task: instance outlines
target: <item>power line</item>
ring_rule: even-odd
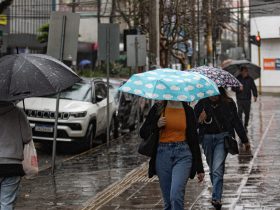
[[[237,7],[230,7],[220,8],[223,9],[228,9],[232,10],[236,9],[240,9],[244,8],[242,9],[248,8],[248,9],[256,7],[266,6],[269,5],[273,5],[280,4],[280,1],[276,1],[274,2],[270,2],[259,4],[255,4],[247,6],[239,7],[241,6]]]

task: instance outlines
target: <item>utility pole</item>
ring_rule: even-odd
[[[97,17],[98,23],[101,23],[101,0],[97,0]]]
[[[116,4],[116,0],[111,0],[112,4],[111,2],[112,5],[110,17],[110,23],[113,23],[115,18]]]
[[[210,5],[211,0],[203,0],[203,13],[204,19],[206,26],[206,34],[205,39],[206,37],[206,43],[205,43],[207,51],[207,64],[213,62],[213,49],[212,32],[212,20],[211,7],[211,3]]]
[[[240,3],[238,0],[237,5],[238,9],[237,10],[237,46],[240,47]]]
[[[72,12],[75,13],[76,8],[77,4],[76,6],[76,0],[72,0]]]
[[[201,60],[200,55],[200,0],[197,0],[197,42],[198,46],[197,57],[197,63],[199,67],[200,65],[200,58]]]
[[[197,55],[196,51],[197,41],[198,40],[196,32],[196,27],[198,27],[198,25],[196,23],[196,16],[195,12],[196,8],[196,0],[191,0],[191,5],[192,3],[191,8],[192,8],[191,10],[192,26],[192,30],[191,34],[192,40],[192,46],[193,52],[191,64],[191,68],[194,67],[197,60]]]
[[[261,66],[261,46],[259,43],[258,48],[258,64],[260,68]],[[260,71],[259,86],[259,93],[261,96],[262,92],[262,76]],[[260,37],[260,33],[258,30],[257,36]]]
[[[160,29],[159,10],[159,0],[150,0],[149,2],[149,6],[150,10],[149,17],[150,26],[149,31],[149,48],[150,55],[149,57],[151,66],[152,65],[159,65],[159,61],[160,59],[159,55],[160,49],[159,45],[160,41],[159,29]]]
[[[217,52],[217,44],[216,46],[218,39],[218,29],[219,31],[218,23],[218,16],[217,18],[218,14],[218,0],[212,0],[211,6],[211,10],[212,14],[211,13],[212,21],[212,36],[213,54],[213,65],[216,66],[218,57]]]
[[[242,48],[242,49],[245,57],[245,36],[244,21],[244,0],[240,0],[240,14],[241,12],[240,16],[241,20],[240,18],[240,45]]]

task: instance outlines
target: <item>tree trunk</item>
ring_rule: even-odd
[[[110,19],[110,23],[114,23],[116,8],[116,0],[111,0],[112,5],[111,10]]]
[[[103,0],[97,0],[97,17],[98,23],[101,23],[101,1]]]
[[[159,44],[159,31],[160,27],[159,20],[159,0],[149,0],[150,12],[149,21],[150,25],[149,32],[149,43],[150,61],[150,65],[158,65],[159,59],[159,51],[160,53]]]
[[[197,23],[196,22],[196,12],[195,14],[196,8],[196,0],[191,0],[191,23],[192,21],[191,28],[191,35],[192,43],[193,53],[192,57],[191,66],[192,67],[195,65],[197,58],[196,48],[197,44],[197,36],[196,38],[197,34],[196,31],[197,31],[196,27],[199,27]]]
[[[210,11],[211,6],[210,4],[211,0],[203,0],[203,13],[204,23],[206,24],[205,39],[205,44],[207,56],[207,64],[212,63],[213,59],[213,52],[212,29],[212,20],[211,9]]]
[[[246,57],[245,52],[245,35],[244,20],[244,4],[243,0],[240,0],[241,15],[240,24],[240,43],[241,41],[240,46],[241,46],[245,57]]]

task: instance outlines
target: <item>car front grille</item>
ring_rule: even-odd
[[[52,138],[54,137],[54,133],[48,133],[35,131],[35,129],[32,129],[33,136],[37,137],[41,137]],[[66,131],[62,130],[58,130],[57,133],[57,138],[69,138],[69,137]]]
[[[51,119],[55,119],[55,112],[49,111],[45,111],[31,110],[27,110],[25,111],[27,116],[29,117],[36,118]],[[65,112],[61,112],[58,114],[58,118],[64,120],[68,120],[70,116],[70,113]]]

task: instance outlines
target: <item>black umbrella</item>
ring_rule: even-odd
[[[254,64],[247,60],[230,60],[223,65],[223,69],[227,71],[236,77],[240,74],[240,70],[242,66],[247,67],[249,71],[249,75],[254,79],[258,79],[260,76],[261,72],[261,68],[258,66]]]
[[[57,131],[59,107],[59,102],[60,92],[70,87],[81,80],[81,78],[63,63],[47,55],[35,54],[19,54],[15,55],[10,55],[0,58],[0,101],[11,101],[22,100],[29,97],[44,96],[58,93],[57,97],[55,118],[54,125],[54,135],[52,157],[52,174],[54,174],[55,166],[56,147]]]
[[[49,95],[53,94],[58,93],[67,88],[80,81],[79,76],[63,63],[51,57],[46,55],[36,54],[19,54],[15,55],[10,55],[0,58],[0,101],[10,101],[21,100],[25,98],[32,97]]]

